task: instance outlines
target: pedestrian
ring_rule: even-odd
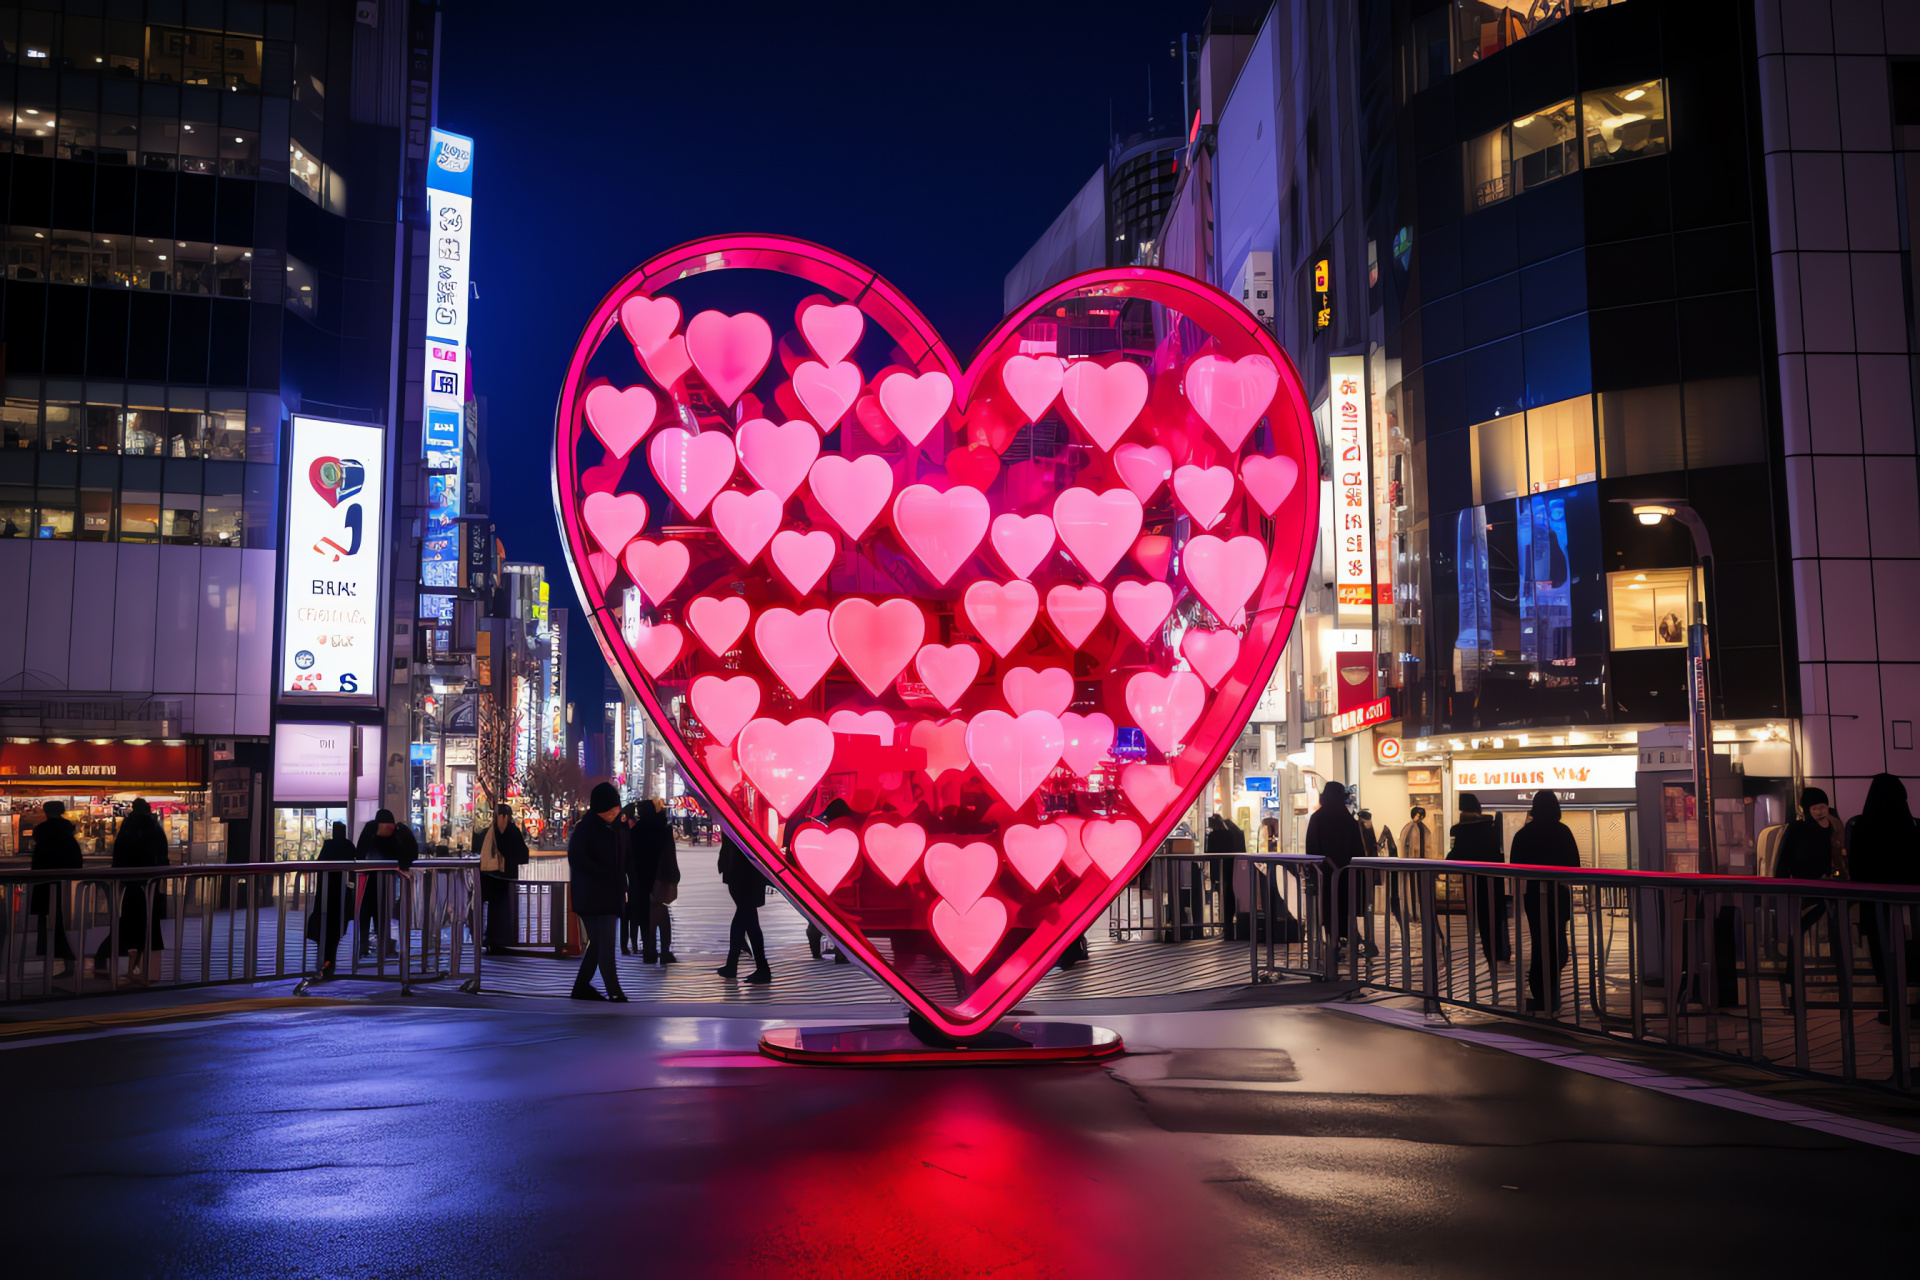
[[[755,984],[768,984],[772,978],[766,954],[764,937],[758,919],[758,911],[764,903],[769,883],[758,867],[736,842],[730,831],[722,834],[717,866],[736,908],[729,929],[729,948],[726,962],[716,973],[729,980],[736,978],[738,959],[743,951],[750,951],[757,966],[743,981]]]
[[[1774,879],[1823,880],[1844,877],[1846,866],[1842,821],[1832,810],[1826,791],[1810,786],[1802,790],[1800,801],[1802,816],[1785,827],[1776,850],[1772,872]],[[1840,918],[1830,913],[1829,904],[1825,899],[1803,900],[1798,923],[1803,938],[1824,915],[1831,921]],[[1790,962],[1780,976],[1783,997],[1790,1007],[1794,996],[1792,967]]]
[[[480,845],[481,885],[486,918],[484,929],[486,951],[491,954],[500,954],[517,941],[517,904],[514,886],[520,867],[530,862],[530,853],[524,833],[514,821],[512,807],[503,803],[496,807]]]
[[[643,839],[640,831],[642,802],[631,802],[623,806],[616,824],[623,828],[626,838],[624,870],[625,882],[625,901],[620,924],[620,954],[629,956],[637,953],[640,933],[648,918],[648,904],[656,858],[656,844],[651,838]]]
[[[1334,919],[1329,933],[1339,945],[1347,943],[1354,900],[1347,868],[1354,858],[1366,855],[1361,829],[1348,807],[1348,791],[1340,782],[1328,781],[1323,788],[1318,807],[1308,822],[1304,850],[1307,856],[1324,859],[1328,864],[1333,887],[1330,899],[1333,905]],[[1363,938],[1358,940],[1360,953],[1366,956],[1377,955],[1377,946]]]
[[[145,981],[142,969],[143,950],[160,950],[164,946],[160,922],[166,913],[163,882],[130,880],[122,882],[118,933],[120,954],[129,956],[129,980]],[[145,798],[136,799],[115,835],[111,860],[114,867],[158,867],[168,865],[166,836]],[[113,938],[110,930],[108,938],[103,938],[92,959],[96,976],[108,976]],[[148,892],[150,883],[153,888],[153,911],[149,917]]]
[[[1566,882],[1526,881],[1523,901],[1532,951],[1530,967],[1528,1010],[1558,1015],[1561,1001],[1560,972],[1571,959],[1572,911],[1571,888]],[[1556,794],[1543,788],[1535,793],[1528,822],[1513,836],[1510,859],[1513,864],[1579,868],[1579,851],[1572,832],[1561,819],[1561,809]],[[1543,883],[1551,892],[1542,892]]]
[[[1506,925],[1511,900],[1503,881],[1485,873],[1467,874],[1462,878],[1475,896],[1477,930],[1489,967],[1511,960],[1511,945]],[[1460,820],[1450,828],[1451,846],[1446,856],[1447,861],[1499,863],[1504,861],[1497,826],[1491,816],[1483,813],[1477,795],[1462,792],[1458,797]]]
[[[681,878],[672,826],[666,819],[664,799],[656,797],[645,808],[651,812],[651,826],[657,846],[653,878],[647,893],[648,911],[642,934],[643,962],[652,963],[656,958],[661,965],[677,963],[677,957],[672,950],[671,904],[677,900]]]
[[[568,846],[571,906],[589,940],[571,994],[573,999],[627,1002],[617,974],[615,944],[623,907],[626,853],[629,842],[627,828],[617,822],[621,808],[619,792],[611,783],[597,783],[590,794],[589,811],[573,827]],[[592,986],[591,979],[597,966],[606,988],[604,996]]]
[[[1848,876],[1856,883],[1872,885],[1920,885],[1920,839],[1904,785],[1893,774],[1882,772],[1872,779],[1860,814],[1851,825],[1846,860]],[[1920,938],[1907,935],[1913,906],[1862,902],[1860,909],[1861,932],[1866,936],[1871,963],[1886,1006],[1877,1016],[1881,1023],[1889,1023],[1894,995],[1889,985],[1887,949],[1890,943],[1903,945],[1909,1002],[1920,1005],[1913,995],[1920,986]]]
[[[1426,812],[1423,807],[1416,806],[1411,809],[1409,822],[1402,828],[1399,839],[1400,855],[1411,858],[1432,858],[1430,832],[1425,822]]]
[[[1261,851],[1269,854],[1278,852],[1280,829],[1277,817],[1269,816],[1262,819],[1261,826]]]
[[[338,871],[321,874],[314,905],[308,915],[306,935],[318,944],[318,977],[324,980],[334,977],[338,944],[345,932],[352,913],[352,904],[346,893],[345,876]],[[318,862],[350,862],[356,860],[357,850],[347,836],[346,822],[337,821],[332,824],[331,835],[318,852]]]
[[[356,856],[359,861],[393,861],[404,872],[418,857],[418,844],[410,829],[396,820],[392,811],[382,807],[363,828],[356,844]],[[394,872],[361,872],[357,889],[360,901],[360,921],[359,952],[364,957],[370,954],[375,933],[380,931],[380,907],[384,903],[391,919],[397,919],[397,905],[402,878]],[[381,954],[388,958],[397,954],[391,936],[381,936]],[[393,876],[392,881],[383,881],[382,876]]]
[[[79,870],[83,864],[82,853],[72,823],[64,817],[64,802],[49,799],[43,806],[45,817],[33,830],[34,847],[30,863],[31,870]],[[55,957],[59,965],[53,977],[65,977],[71,970],[75,955],[66,931],[65,908],[70,882],[35,884],[30,900],[29,912],[39,917],[36,954],[46,956],[49,926],[54,934]]]
[[[850,819],[854,816],[852,808],[843,797],[835,797],[815,816],[790,823],[786,832],[785,849],[790,859],[793,855],[793,842],[799,828],[804,825],[813,824],[825,827],[838,820]],[[825,936],[817,924],[809,920],[806,927],[806,936],[812,958],[819,961],[824,958],[823,944]],[[846,964],[851,962],[840,949],[836,938],[834,951],[836,964]]]

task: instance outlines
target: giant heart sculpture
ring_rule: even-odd
[[[687,243],[640,266],[607,294],[584,328],[560,395],[552,484],[574,583],[604,654],[665,735],[685,774],[775,882],[928,1020],[956,1038],[979,1033],[1010,1009],[1100,915],[1208,784],[1262,693],[1294,620],[1314,546],[1318,469],[1315,436],[1297,372],[1269,336],[1232,298],[1186,276],[1137,266],[1092,271],[1058,284],[1005,318],[965,366],[897,289],[869,269],[822,247],[778,236],[725,236]],[[657,416],[629,412],[639,386],[661,402]],[[822,825],[821,812],[838,797],[854,814]]]

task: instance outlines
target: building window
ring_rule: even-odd
[[[123,454],[137,456],[159,456],[163,454],[166,437],[166,416],[164,406],[164,389],[157,387],[137,387],[130,389],[128,409],[123,417]]]
[[[160,115],[143,115],[140,120],[139,137],[139,165],[145,169],[172,170],[177,168],[181,123],[176,117]]]
[[[120,541],[135,543],[154,543],[159,540],[160,520],[160,500],[158,494],[123,491],[120,512]]]
[[[1551,405],[1529,410],[1525,414],[1529,484],[1529,491],[1535,493],[1591,481],[1597,478],[1596,448],[1592,400],[1590,396],[1581,396]]]
[[[321,166],[319,160],[296,141],[289,141],[289,182],[316,203],[321,202]]]
[[[1583,94],[1581,100],[1587,166],[1592,167],[1667,153],[1668,145],[1664,82],[1659,79]]]
[[[204,546],[238,548],[243,546],[242,503],[238,495],[223,497],[208,497],[202,523],[202,542]]]
[[[219,171],[223,176],[257,177],[259,160],[259,135],[257,130],[245,130],[223,125],[218,137]]]
[[[147,76],[149,80],[235,90],[240,89],[259,90],[262,44],[261,40],[200,30],[185,30],[151,26],[147,28]]]
[[[109,489],[97,489],[83,488],[80,492],[79,525],[77,536],[79,540],[103,542],[111,540],[113,517],[113,491]]]
[[[310,317],[317,313],[317,275],[311,267],[289,254],[287,258],[287,305],[300,310]]]
[[[1510,178],[1511,162],[1509,127],[1504,125],[1466,143],[1466,186],[1469,212],[1506,199],[1513,194]]]
[[[179,167],[185,173],[215,174],[219,168],[219,149],[218,128],[214,123],[187,121],[180,122],[179,145]]]
[[[1688,622],[1693,616],[1699,589],[1697,571],[1686,569],[1653,569],[1608,573],[1607,578],[1612,649],[1617,650],[1686,647]]]
[[[6,275],[9,280],[44,281],[48,279],[49,259],[49,246],[47,230],[43,228],[17,227],[9,226],[6,240]]]
[[[1579,164],[1578,132],[1574,100],[1570,99],[1513,121],[1511,131],[1511,161],[1513,185],[1516,192],[1530,189],[1577,171]]]
[[[44,406],[45,439],[44,448],[56,452],[77,452],[80,448],[81,424],[81,406],[74,402],[49,400]]]
[[[245,299],[251,295],[252,250],[246,247],[72,231],[13,227],[7,229],[8,278],[65,284],[148,289]]]
[[[38,448],[40,441],[40,401],[37,386],[27,382],[28,392],[16,396],[16,387],[10,384],[4,405],[0,407],[0,446],[9,449]]]
[[[1479,506],[1520,496],[1526,489],[1527,466],[1525,424],[1523,415],[1513,415],[1478,424],[1470,428],[1471,461],[1474,479],[1474,505]]]
[[[0,538],[18,538],[32,536],[34,529],[34,510],[32,489],[14,487],[0,488]]]
[[[161,510],[161,538],[164,543],[176,545],[198,545],[200,541],[201,515],[199,495],[170,494],[165,495]]]

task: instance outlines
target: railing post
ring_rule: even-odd
[[[399,949],[398,964],[401,995],[411,994],[412,978],[412,886],[408,873],[396,872],[396,879],[399,889]]]

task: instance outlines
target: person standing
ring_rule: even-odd
[[[45,819],[33,830],[34,848],[30,863],[31,870],[79,870],[83,865],[83,857],[72,823],[64,817],[65,807],[62,801],[48,800],[43,807]],[[66,928],[65,911],[69,882],[35,884],[30,900],[30,913],[39,917],[36,953],[44,957],[47,952],[47,935],[50,925],[54,934],[55,956],[60,966],[53,976],[62,978],[70,972],[75,956]]]
[[[1802,816],[1787,826],[1780,839],[1773,866],[1774,879],[1821,880],[1840,878],[1846,873],[1842,823],[1832,810],[1826,791],[1816,787],[1805,787],[1800,798]],[[1803,937],[1825,915],[1832,921],[1841,917],[1830,913],[1827,900],[1803,901],[1798,924]],[[1790,1004],[1794,994],[1791,962],[1780,976],[1783,996]]]
[[[625,882],[625,903],[620,922],[620,955],[632,955],[637,953],[640,932],[648,917],[647,905],[651,889],[655,857],[655,844],[650,838],[643,838],[641,828],[643,810],[650,811],[651,807],[643,802],[630,802],[623,807],[616,824],[623,828],[627,837],[624,868]]]
[[[643,962],[676,963],[678,958],[671,949],[672,929],[670,906],[677,899],[681,878],[672,826],[666,819],[664,800],[657,797],[643,807],[643,817],[650,813],[656,850],[653,880],[646,893],[648,914],[642,925]]]
[[[390,810],[381,808],[363,828],[355,846],[358,861],[394,861],[403,872],[410,867],[418,855],[418,843],[406,824],[399,824]],[[360,901],[360,934],[358,946],[362,957],[370,954],[374,937],[380,928],[379,914],[381,903],[385,903],[392,919],[398,920],[397,905],[404,880],[398,874],[385,890],[380,889],[382,872],[361,873],[358,889]],[[391,937],[380,938],[382,956],[391,957],[397,954]]]
[[[573,999],[627,1001],[617,974],[615,944],[623,906],[629,829],[617,821],[622,807],[618,790],[605,781],[596,785],[590,795],[589,812],[576,823],[570,835],[567,854],[572,908],[589,940],[571,994]],[[604,996],[592,986],[591,978],[597,966],[607,991]]]
[[[338,944],[345,932],[352,913],[352,905],[345,889],[345,878],[341,872],[327,872],[320,876],[315,903],[308,916],[306,936],[318,943],[318,975],[322,980],[334,977]],[[357,851],[347,836],[347,824],[337,821],[332,824],[331,835],[318,852],[320,862],[350,862],[356,860]]]
[[[1532,952],[1529,974],[1529,1010],[1558,1014],[1560,1007],[1560,972],[1571,958],[1572,898],[1568,883],[1528,880],[1524,892],[1524,905]],[[1514,864],[1575,868],[1580,866],[1578,847],[1571,831],[1561,819],[1561,809],[1556,794],[1545,788],[1536,792],[1528,821],[1513,837],[1510,860]],[[1543,883],[1550,893],[1542,893]]]
[[[1323,787],[1318,808],[1309,820],[1303,850],[1308,856],[1323,858],[1329,865],[1328,874],[1332,877],[1333,891],[1327,898],[1333,905],[1334,918],[1328,934],[1342,944],[1348,940],[1349,916],[1353,908],[1349,876],[1346,869],[1354,858],[1366,855],[1361,829],[1348,807],[1348,792],[1342,783],[1329,781]],[[1377,948],[1361,939],[1362,955],[1377,955]]]
[[[485,912],[485,946],[489,954],[500,954],[517,940],[517,905],[514,887],[519,868],[530,862],[530,853],[523,831],[514,821],[511,805],[501,804],[495,808],[492,822],[487,827],[480,844],[481,884]]]
[[[1509,962],[1512,947],[1505,927],[1511,899],[1502,882],[1483,874],[1462,877],[1476,897],[1477,931],[1489,966]],[[1504,861],[1497,827],[1490,815],[1483,814],[1477,795],[1462,792],[1458,797],[1460,820],[1450,828],[1451,846],[1446,856],[1449,861],[1497,863]]]
[[[129,979],[143,982],[142,955],[144,949],[158,951],[164,947],[160,922],[165,912],[164,889],[159,882],[122,881],[118,933],[120,954],[129,955]],[[113,844],[112,861],[113,867],[156,867],[168,865],[166,836],[146,799],[136,798],[127,817],[122,820]],[[100,942],[93,959],[96,976],[106,976],[112,944],[111,933]],[[154,885],[154,908],[150,918],[148,911],[148,883]]]
[[[726,963],[715,972],[729,981],[736,977],[738,960],[743,951],[750,951],[757,965],[743,981],[764,986],[772,979],[758,917],[769,883],[756,864],[734,840],[730,831],[722,834],[718,865],[720,873],[736,908],[729,930],[729,949]]]
[[[1409,822],[1402,829],[1399,839],[1400,856],[1425,859],[1433,856],[1431,849],[1431,834],[1425,822],[1426,812],[1424,808],[1416,806],[1411,810]]]
[[[1920,885],[1920,829],[1916,828],[1905,787],[1896,776],[1884,772],[1873,776],[1860,814],[1851,825],[1846,860],[1848,874],[1855,883],[1875,885]],[[1860,909],[1861,929],[1867,940],[1872,967],[1887,1004],[1878,1016],[1882,1023],[1890,1022],[1893,994],[1889,987],[1887,950],[1890,944],[1904,947],[1909,1002],[1920,987],[1920,938],[1906,937],[1906,920],[1913,907],[1863,902]]]

